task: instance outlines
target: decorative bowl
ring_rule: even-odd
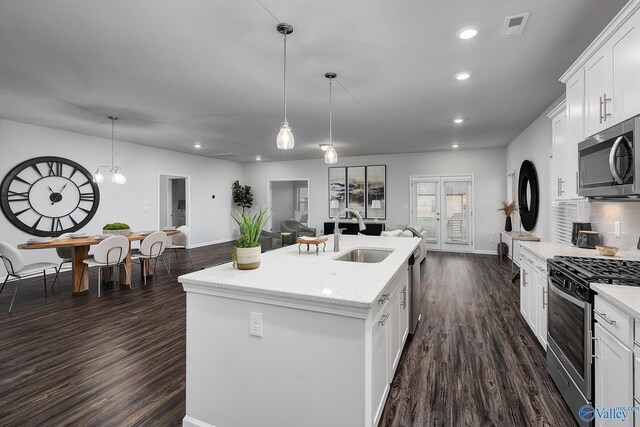
[[[603,256],[615,256],[619,248],[614,246],[601,245],[597,245],[596,248],[599,254]]]
[[[131,232],[131,230],[130,229],[110,230],[106,230],[104,229],[102,230],[103,234],[121,235],[128,236]]]

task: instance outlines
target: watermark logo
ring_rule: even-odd
[[[640,412],[640,407],[629,407],[619,406],[607,408],[598,408],[591,405],[584,405],[579,410],[579,418],[586,422],[590,422],[597,418],[611,420],[617,420],[623,422],[626,420],[630,413],[636,412]]]

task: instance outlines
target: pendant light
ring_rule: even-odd
[[[289,150],[294,148],[294,137],[293,135],[287,119],[287,106],[286,83],[286,47],[287,35],[293,33],[293,27],[289,24],[281,23],[277,25],[277,31],[284,36],[284,71],[283,75],[284,89],[284,120],[281,125],[281,127],[276,140],[278,149]]]
[[[111,166],[99,166],[96,171],[93,175],[94,182],[99,183],[104,183],[104,175],[100,171],[100,169],[104,168],[108,168],[111,174],[111,182],[118,184],[126,184],[126,177],[123,172],[122,168],[114,164],[114,125],[116,120],[118,120],[118,117],[112,116],[107,116],[111,121]]]
[[[335,164],[338,160],[338,156],[336,151],[333,145],[332,138],[332,82],[333,78],[337,77],[337,73],[329,72],[325,74],[325,77],[329,79],[329,145],[325,152],[324,160],[328,164]]]

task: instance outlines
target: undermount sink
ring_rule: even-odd
[[[354,262],[363,263],[377,263],[382,261],[388,257],[393,251],[388,249],[353,249],[334,259],[340,261]]]

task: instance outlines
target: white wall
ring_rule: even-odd
[[[231,194],[232,182],[239,178],[242,182],[243,168],[239,163],[186,154],[140,145],[116,141],[116,163],[124,169],[128,182],[123,186],[111,183],[108,173],[104,183],[100,185],[100,206],[95,216],[84,231],[97,234],[105,223],[117,221],[127,222],[134,230],[153,229],[159,226],[159,173],[190,176],[191,206],[190,220],[192,245],[229,240],[233,238],[235,228],[229,215],[232,209]],[[110,139],[101,138],[9,121],[0,120],[0,177],[4,177],[16,164],[34,157],[50,155],[74,160],[92,172],[97,166],[110,163]],[[12,225],[4,216],[0,214],[0,240],[14,245],[25,242],[30,236]],[[57,261],[54,250],[26,250],[22,252],[29,262],[42,261]],[[148,201],[148,211],[144,212],[142,206],[143,199]],[[4,268],[0,273],[4,276]]]
[[[505,169],[506,161],[506,150],[502,148],[488,149],[433,152],[342,158],[336,166],[374,165],[381,164],[387,165],[387,218],[384,222],[389,226],[409,222],[410,189],[409,180],[410,175],[430,174],[435,175],[460,174],[475,174],[475,194],[476,250],[495,252],[496,243],[489,243],[490,237],[497,241],[499,231],[505,225],[501,214],[496,210],[506,191]],[[318,159],[297,161],[246,164],[244,170],[244,183],[252,186],[255,193],[255,206],[267,207],[267,179],[309,179],[310,210],[309,215],[309,226],[317,228],[320,233],[324,221],[329,221],[328,204],[328,166],[324,162],[321,152],[318,152]]]
[[[550,241],[551,237],[550,228],[551,194],[550,195],[551,176],[549,152],[552,146],[552,127],[551,120],[545,116],[564,99],[564,94],[539,116],[519,135],[508,145],[506,152],[506,172],[503,179],[506,183],[506,175],[515,171],[518,177],[521,164],[525,160],[530,160],[536,168],[540,189],[540,205],[538,218],[536,226],[531,232],[540,237],[542,241]],[[513,224],[514,231],[518,229],[518,224]],[[501,198],[506,198],[506,192]]]

